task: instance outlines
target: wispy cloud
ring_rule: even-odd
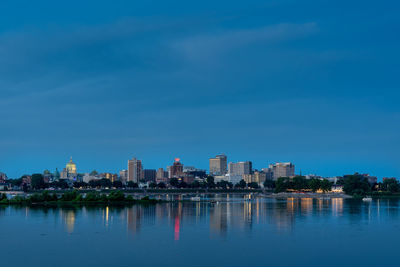
[[[182,52],[188,60],[204,60],[228,53],[235,49],[252,44],[270,45],[298,39],[310,36],[318,32],[318,28],[316,23],[295,24],[286,23],[250,29],[239,29],[223,30],[219,32],[192,36],[179,40],[175,41],[172,45],[175,49]]]

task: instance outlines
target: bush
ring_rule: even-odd
[[[110,201],[124,201],[125,199],[125,194],[120,191],[114,191],[109,194],[108,199]]]

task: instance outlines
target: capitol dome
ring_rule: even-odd
[[[69,162],[66,165],[66,169],[69,174],[76,174],[77,172],[76,164],[72,161],[72,157],[71,157]]]

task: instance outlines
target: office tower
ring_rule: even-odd
[[[141,160],[137,160],[136,158],[132,158],[132,160],[128,160],[128,181],[132,181],[136,183],[139,183],[142,178],[143,180],[143,171],[142,164]]]
[[[151,182],[155,182],[156,180],[156,175],[157,171],[154,169],[144,169],[144,179],[147,183],[148,181]]]
[[[169,178],[177,178],[183,176],[183,164],[181,163],[179,158],[175,158],[175,160],[172,166],[169,166]]]
[[[234,184],[238,183],[240,180],[244,179],[245,175],[251,175],[252,173],[252,162],[248,161],[244,162],[242,162],[234,163],[230,162],[228,165],[228,172],[229,182],[233,183]]]
[[[157,171],[156,176],[156,183],[161,183],[159,182],[167,183],[168,179],[168,172],[164,171],[164,169],[163,168],[159,168]]]
[[[251,161],[248,161],[244,162],[240,162],[234,163],[230,162],[228,168],[228,173],[232,175],[239,175],[248,174],[252,174],[252,163]]]
[[[293,177],[295,174],[295,167],[292,163],[288,162],[286,163],[280,163],[270,164],[269,169],[272,174],[273,180],[276,180],[281,177]]]
[[[221,175],[225,175],[227,172],[227,156],[223,154],[219,155],[218,155],[214,158],[210,158],[209,161],[209,171],[210,175],[221,176]]]
[[[120,180],[121,182],[125,183],[127,181],[128,175],[128,170],[122,170],[119,172]]]

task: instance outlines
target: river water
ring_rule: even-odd
[[[60,208],[0,207],[0,244],[1,266],[203,266],[399,266],[398,246],[400,239],[400,200],[374,200],[370,203],[359,200],[335,198],[329,199],[273,199],[259,198],[248,195],[218,195],[215,202],[184,202],[166,203],[148,206],[138,205],[127,207],[66,207]]]

